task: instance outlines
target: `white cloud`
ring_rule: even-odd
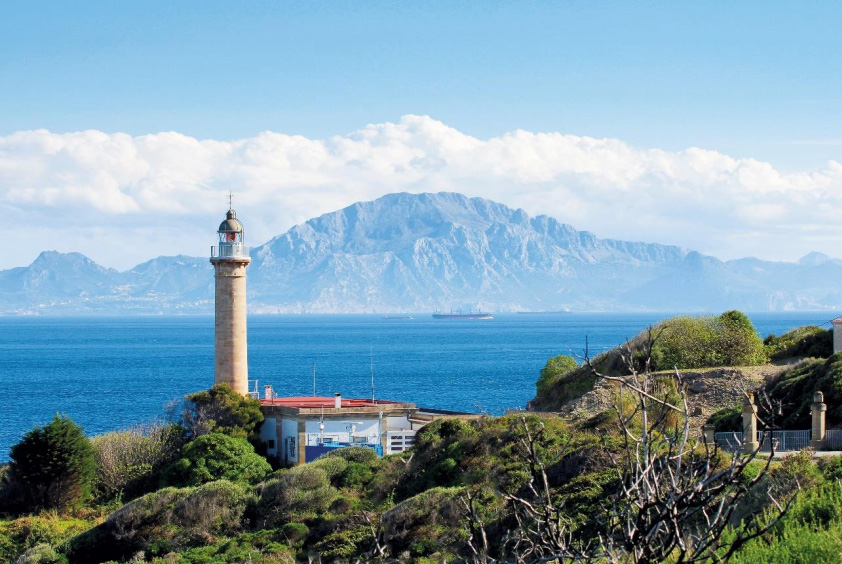
[[[678,244],[727,258],[749,255],[772,259],[792,259],[814,249],[841,257],[842,164],[831,160],[823,169],[787,174],[762,161],[735,158],[710,150],[691,148],[677,152],[633,147],[622,141],[518,130],[486,141],[472,137],[428,117],[408,115],[396,123],[373,124],[349,134],[320,140],[271,132],[235,141],[198,140],[172,131],[136,137],[92,131],[56,134],[44,130],[20,132],[0,137],[0,210],[16,229],[15,246],[0,259],[0,268],[28,263],[41,249],[78,250],[109,266],[123,268],[160,254],[206,254],[225,208],[228,189],[235,193],[235,206],[246,225],[251,244],[258,244],[311,217],[391,192],[456,191],[524,208],[531,214],[545,213],[601,236]]]

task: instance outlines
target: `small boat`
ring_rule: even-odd
[[[454,313],[452,309],[449,314],[437,312],[433,313],[433,318],[436,319],[459,320],[488,320],[493,319],[492,313],[475,312],[469,311],[468,313],[464,313],[460,310]]]

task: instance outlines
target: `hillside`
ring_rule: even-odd
[[[769,262],[753,258],[725,261],[669,245],[603,239],[541,214],[536,217],[488,200],[453,193],[417,194],[391,194],[314,218],[252,249],[248,286],[250,311],[257,313],[398,312],[477,308],[498,312],[527,310],[622,311],[709,311],[736,308],[753,311],[842,309],[842,294],[835,282],[842,277],[842,261],[814,252],[795,263]],[[158,257],[123,273],[106,268],[77,253],[64,254],[44,251],[30,266],[0,271],[0,314],[183,313],[212,312],[213,270],[205,257]],[[208,241],[213,242],[215,234],[209,230]]]

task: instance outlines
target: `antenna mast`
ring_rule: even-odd
[[[371,395],[372,403],[376,403],[375,398],[375,385],[374,376],[373,353],[373,344],[370,349],[370,377]]]

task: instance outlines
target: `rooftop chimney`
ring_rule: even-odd
[[[339,393],[335,393],[334,396],[334,406],[337,410],[341,408],[341,394]]]

